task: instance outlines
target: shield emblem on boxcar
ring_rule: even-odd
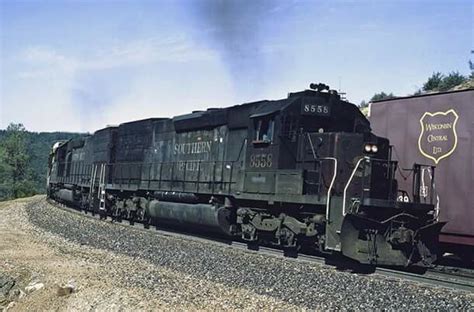
[[[440,160],[446,158],[454,152],[457,146],[457,141],[456,124],[458,120],[458,114],[452,109],[445,112],[437,112],[433,113],[429,112],[424,113],[420,120],[421,129],[418,144],[419,150],[422,155],[432,160],[437,164],[438,164]]]

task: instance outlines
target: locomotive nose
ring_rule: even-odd
[[[393,232],[392,233],[390,237],[389,242],[394,246],[401,246],[409,244],[412,244],[414,239],[415,233],[412,229],[409,229],[402,226],[398,229]]]
[[[363,264],[380,265],[406,265],[427,266],[433,263],[437,260],[438,249],[438,239],[441,229],[445,224],[445,222],[433,222],[428,225],[420,227],[415,224],[409,224],[397,227],[397,221],[395,217],[391,222],[385,223],[355,215],[347,215],[344,220],[341,232],[341,250],[344,255],[358,261]]]

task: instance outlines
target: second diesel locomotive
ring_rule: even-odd
[[[125,123],[96,131],[93,135],[55,144],[50,156],[48,179],[48,197],[90,211],[111,216],[119,221],[123,218],[148,224],[173,223],[185,226],[219,230],[250,242],[266,242],[288,248],[308,247],[325,252],[337,252],[364,264],[406,266],[423,266],[435,262],[439,231],[445,223],[437,222],[437,213],[432,198],[424,197],[420,189],[420,173],[423,165],[413,165],[413,186],[411,190],[399,190],[395,174],[398,162],[392,161],[389,140],[372,134],[369,122],[356,106],[341,99],[337,92],[322,84],[312,84],[310,89],[289,94],[286,99],[271,101],[266,100],[219,109],[210,109],[172,118],[155,118]]]

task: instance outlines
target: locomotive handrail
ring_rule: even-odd
[[[328,189],[326,201],[326,220],[329,220],[330,208],[330,202],[332,189],[336,179],[337,173],[337,159],[334,157],[327,157],[323,158],[319,158],[322,160],[333,160],[334,162],[334,168],[333,177],[331,181],[330,185]]]
[[[414,175],[413,176],[412,187],[413,201],[417,203],[421,203],[421,197],[427,198],[421,194],[421,187],[425,188],[426,186],[424,182],[424,173],[427,168],[429,173],[431,185],[430,186],[431,191],[430,192],[430,196],[429,203],[432,204],[433,202],[433,191],[435,190],[434,177],[435,170],[435,166],[415,163],[413,166],[413,171]]]
[[[412,184],[412,201],[415,203],[422,203],[420,194],[422,186],[427,188],[423,182],[423,176],[420,175],[427,169],[430,175],[431,184],[429,189],[431,189],[429,199],[425,203],[428,201],[431,205],[433,203],[434,179],[434,166],[426,165],[415,164],[412,170],[414,174]],[[396,167],[397,161],[390,161],[383,159],[378,159],[365,156],[358,160],[344,188],[343,197],[343,216],[347,215],[347,195],[348,189],[351,184],[356,172],[360,169],[361,163],[364,159],[369,163],[388,163],[389,167],[387,170],[391,173],[387,177],[388,180],[390,180],[388,194],[388,199],[390,199],[393,193],[392,186],[391,182],[395,173],[393,170],[394,163]],[[364,188],[366,178],[365,173],[362,177],[362,185],[361,202],[364,202],[364,192],[366,191]],[[364,161],[364,169],[366,163]],[[395,194],[398,194],[398,189]],[[429,196],[424,196],[425,198]]]
[[[222,190],[226,190],[230,193],[232,189],[232,184],[236,183],[233,177],[234,173],[234,165],[239,161],[222,161],[182,160],[184,161],[162,162],[153,162],[144,164],[139,162],[132,162],[110,164],[110,166],[120,168],[119,170],[128,169],[129,173],[125,178],[123,175],[114,176],[113,181],[122,185],[124,178],[126,185],[146,183],[149,187],[152,182],[157,182],[159,190],[163,188],[173,190],[180,190],[185,191],[190,182],[195,186],[191,188],[192,192],[198,192],[202,184],[209,184],[210,191],[215,191],[219,184]],[[209,165],[210,175],[203,180],[201,173],[203,164]],[[133,166],[141,166],[143,170],[138,170],[136,179],[131,176]],[[189,171],[188,166],[189,163],[196,163],[195,170]],[[155,165],[153,170],[147,169],[147,165],[151,166]],[[145,170],[150,173],[153,172],[153,177],[149,173],[147,177]],[[162,186],[162,183],[173,183],[171,184]],[[192,177],[187,180],[188,174]],[[226,169],[231,170],[226,174]],[[167,169],[172,170],[169,173]],[[161,174],[154,175],[159,172]]]
[[[360,164],[362,160],[366,160],[370,158],[366,156],[363,157],[361,157],[356,164],[346,185],[344,189],[343,196],[343,205],[342,214],[344,217],[347,213],[346,212],[346,200],[347,190]]]
[[[212,160],[208,161],[198,160],[185,160],[181,161],[159,162],[121,162],[105,164],[109,169],[103,182],[117,184],[120,188],[124,187],[128,188],[143,185],[148,185],[148,187],[154,182],[158,183],[158,188],[161,189],[164,183],[176,182],[178,180],[179,184],[165,184],[164,188],[168,189],[185,190],[189,182],[195,186],[190,188],[192,192],[198,192],[202,184],[209,184],[209,187],[214,190],[218,187],[231,193],[232,189],[232,185],[237,183],[233,176],[236,172],[233,167],[240,160],[222,160],[216,161]],[[85,161],[70,161],[69,164],[73,170],[68,175],[66,171],[61,175],[54,178],[60,183],[76,183],[76,181],[90,188],[94,188],[99,181],[98,167],[103,163],[95,162],[92,164],[86,164]],[[191,175],[191,180],[186,180],[189,170],[187,165],[191,162],[196,162],[195,171]],[[201,176],[202,165],[209,165],[211,176]],[[175,177],[179,167],[183,169],[178,178]],[[166,170],[166,166],[173,171],[171,176],[167,177],[169,174]],[[66,162],[59,162],[56,164],[65,166]]]
[[[393,190],[393,180],[395,175],[396,169],[398,166],[398,161],[394,161],[389,159],[385,159],[375,158],[369,157],[370,163],[382,163],[387,164],[387,172],[386,176],[388,181],[388,186],[387,199],[397,198],[396,197],[398,192],[398,189],[395,193]],[[366,178],[364,174],[362,181],[362,202],[364,201],[364,186]],[[364,172],[365,170],[365,163],[364,165]]]
[[[313,143],[311,139],[310,133],[308,132],[307,134],[308,140],[310,144],[311,149],[314,159],[317,159],[316,151],[315,151]]]

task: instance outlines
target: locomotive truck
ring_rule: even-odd
[[[56,143],[50,153],[48,179],[48,196],[53,199],[119,221],[142,222],[146,225],[175,224],[191,228],[215,229],[253,244],[272,244],[288,249],[309,248],[323,252],[340,254],[366,265],[425,266],[436,260],[439,231],[445,223],[438,221],[433,199],[420,192],[420,182],[423,165],[413,164],[411,190],[399,190],[395,174],[397,162],[391,160],[391,149],[388,139],[373,135],[368,121],[355,105],[341,99],[340,94],[323,84],[311,84],[309,89],[289,94],[285,99],[260,101],[223,108],[213,108],[171,118],[154,118],[124,123],[99,130],[92,135]],[[423,185],[433,188],[433,180]]]

